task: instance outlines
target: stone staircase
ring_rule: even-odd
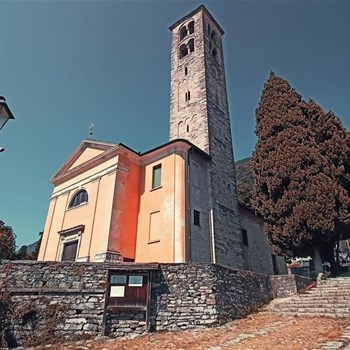
[[[339,317],[350,317],[350,277],[339,277],[318,281],[317,286],[309,290],[294,296],[286,298],[276,299],[271,302],[260,311],[265,312],[270,312],[291,315],[305,315]]]

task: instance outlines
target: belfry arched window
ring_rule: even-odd
[[[194,21],[191,21],[188,25],[188,32],[189,34],[193,34],[194,32]]]
[[[70,202],[68,208],[72,208],[77,206],[83,203],[84,203],[88,202],[88,195],[87,191],[83,189],[83,190],[78,191],[73,197]]]
[[[187,35],[188,34],[187,29],[187,27],[185,26],[181,28],[180,31],[180,40],[184,39]]]
[[[180,41],[187,37],[187,35],[190,35],[194,33],[194,21],[190,21],[187,25],[184,25],[180,28],[179,33],[179,37]]]
[[[194,50],[194,39],[191,39],[188,43],[188,47],[190,52],[193,52]]]
[[[188,53],[188,49],[186,45],[184,44],[183,43],[180,47],[180,59],[187,55]]]
[[[186,43],[182,44],[179,48],[179,57],[180,59],[186,56],[194,51],[194,39],[192,38]]]

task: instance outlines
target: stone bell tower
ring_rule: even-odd
[[[210,261],[216,263],[237,268],[244,268],[241,230],[237,198],[235,173],[231,132],[226,87],[222,40],[223,30],[206,8],[202,5],[172,25],[171,72],[170,134],[170,140],[181,138],[188,140],[210,155],[211,159],[206,169],[205,183],[201,184],[201,189],[195,199],[190,199],[188,206],[192,207],[201,206],[201,213],[204,224],[200,233],[195,241],[197,227],[193,227],[191,243],[194,261],[207,260],[201,252],[195,252],[195,246],[209,237],[208,241],[211,247]],[[206,207],[201,203],[200,192],[206,192],[207,198],[202,197],[202,202],[206,200]],[[204,225],[208,219],[208,226]],[[189,167],[191,172],[191,161]]]

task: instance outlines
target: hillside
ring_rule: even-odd
[[[251,201],[253,193],[253,186],[254,180],[253,175],[250,164],[251,158],[249,157],[235,162],[236,174],[237,183],[238,197],[239,203],[245,206],[251,207]]]
[[[250,157],[242,159],[236,162],[235,163],[237,181],[239,182],[248,184],[249,186],[253,187],[253,175],[250,164],[251,159]]]

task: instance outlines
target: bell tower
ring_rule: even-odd
[[[197,236],[197,241],[207,239],[211,247],[210,261],[216,263],[237,268],[244,268],[242,241],[237,194],[230,121],[227,98],[222,40],[224,31],[205,7],[202,5],[172,25],[171,70],[170,127],[170,140],[180,138],[187,139],[199,148],[210,155],[211,159],[206,171],[206,182],[202,184],[201,191],[205,191],[207,196],[205,209],[198,196],[194,204],[195,199],[190,199],[189,207],[201,206],[202,216],[203,221],[208,220],[208,225],[203,225],[201,235]],[[191,245],[193,252],[192,256],[197,256],[196,261],[200,260],[203,255],[195,252],[195,236],[191,231],[192,237]],[[195,226],[192,231],[199,230]],[[191,161],[189,167],[191,172]]]

